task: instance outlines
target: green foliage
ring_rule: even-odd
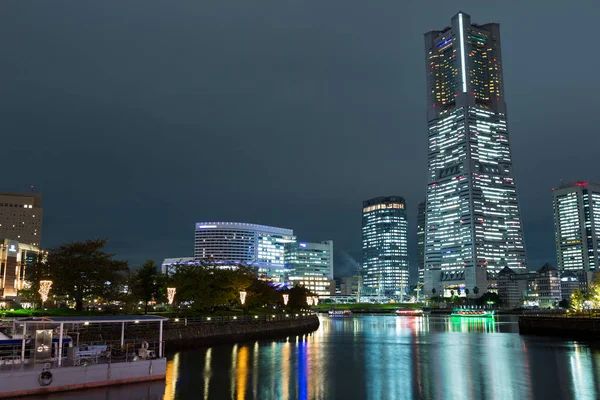
[[[256,279],[256,270],[242,264],[233,269],[223,269],[219,265],[209,262],[201,262],[197,264],[183,264],[175,267],[175,273],[171,276],[169,284],[176,288],[175,302],[191,302],[194,310],[204,311],[213,310],[217,307],[229,307],[240,304],[239,292],[250,288]],[[253,297],[254,293],[248,293],[247,300]]]
[[[51,293],[58,296],[62,296],[75,301],[77,311],[83,309],[84,300],[90,301],[94,298],[103,297],[114,297],[119,285],[124,279],[124,272],[128,270],[127,262],[113,260],[113,254],[107,253],[103,250],[107,240],[98,239],[81,242],[67,243],[49,251],[46,263],[43,270],[53,282]],[[32,278],[32,289],[35,281]],[[34,272],[38,274],[42,272]]]
[[[476,297],[479,293],[479,289],[476,285],[473,289],[473,292]]]
[[[582,311],[584,307],[584,303],[586,300],[586,295],[580,290],[582,289],[577,289],[571,294],[570,298],[571,308],[572,308],[576,311]]]
[[[500,297],[497,293],[490,292],[486,292],[480,297],[475,300],[476,305],[488,305],[488,303],[492,303],[495,305],[499,305],[503,302],[502,301]]]
[[[152,260],[147,260],[139,269],[133,272],[129,278],[130,279],[128,287],[129,287],[133,298],[136,301],[142,301],[144,304],[144,313],[147,314],[148,310],[148,303],[153,300],[157,302],[163,301],[165,297],[164,289],[166,282],[166,277],[162,274],[160,272],[158,268]]]
[[[559,302],[558,306],[561,308],[565,309],[570,308],[570,304],[568,299],[563,299]]]

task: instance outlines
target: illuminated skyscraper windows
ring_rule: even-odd
[[[379,197],[363,202],[362,227],[363,257],[362,261],[363,281],[363,288],[366,294],[389,296],[397,296],[406,290],[408,283],[409,266],[408,259],[407,226],[406,208],[404,198],[396,196],[390,197]]]
[[[600,271],[600,251],[599,247],[600,229],[600,184],[591,184],[587,182],[576,182],[569,184],[564,184],[553,190],[553,203],[557,260],[558,268],[562,271],[573,271],[584,286],[589,282],[590,278],[587,274]]]
[[[465,285],[471,290],[479,284],[480,293],[485,292],[486,281],[480,281],[481,274],[465,273],[465,269],[471,267],[483,267],[496,273],[506,266],[515,271],[525,271],[526,259],[519,206],[514,178],[504,97],[499,24],[492,23],[483,25],[471,24],[469,15],[461,12],[452,18],[451,26],[439,31],[425,33],[425,44],[427,61],[428,125],[428,181],[425,220],[425,269],[439,269],[446,280],[455,285]]]

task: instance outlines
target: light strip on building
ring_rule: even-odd
[[[459,13],[459,19],[460,41],[461,53],[462,85],[463,93],[466,93],[467,89],[466,78],[465,51],[464,40],[463,17],[462,13]]]

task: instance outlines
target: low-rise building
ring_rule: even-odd
[[[580,283],[578,278],[576,274],[572,271],[565,271],[560,275],[561,295],[562,299],[570,299],[572,293],[579,289],[580,289]]]
[[[179,258],[168,258],[164,259],[161,265],[161,273],[171,275],[175,272],[176,267],[179,265],[186,264],[195,263],[194,257],[181,257]]]
[[[10,300],[16,298],[19,290],[26,288],[25,274],[27,266],[36,262],[39,258],[44,256],[45,253],[35,246],[18,242],[13,240],[5,239],[0,240],[0,297],[4,300]]]
[[[305,287],[315,294],[322,295],[331,295],[333,285],[333,293],[335,293],[335,282],[333,279],[333,241],[324,241],[319,243],[295,242],[285,244],[285,265],[288,275],[288,281],[292,284],[297,284]]]
[[[538,296],[539,306],[542,308],[547,308],[554,307],[561,301],[561,282],[558,269],[548,264],[544,264],[536,273],[536,277],[535,281],[536,285],[536,289]]]

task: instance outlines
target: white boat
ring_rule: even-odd
[[[348,310],[330,310],[328,313],[330,317],[351,317],[352,315],[352,311]]]

